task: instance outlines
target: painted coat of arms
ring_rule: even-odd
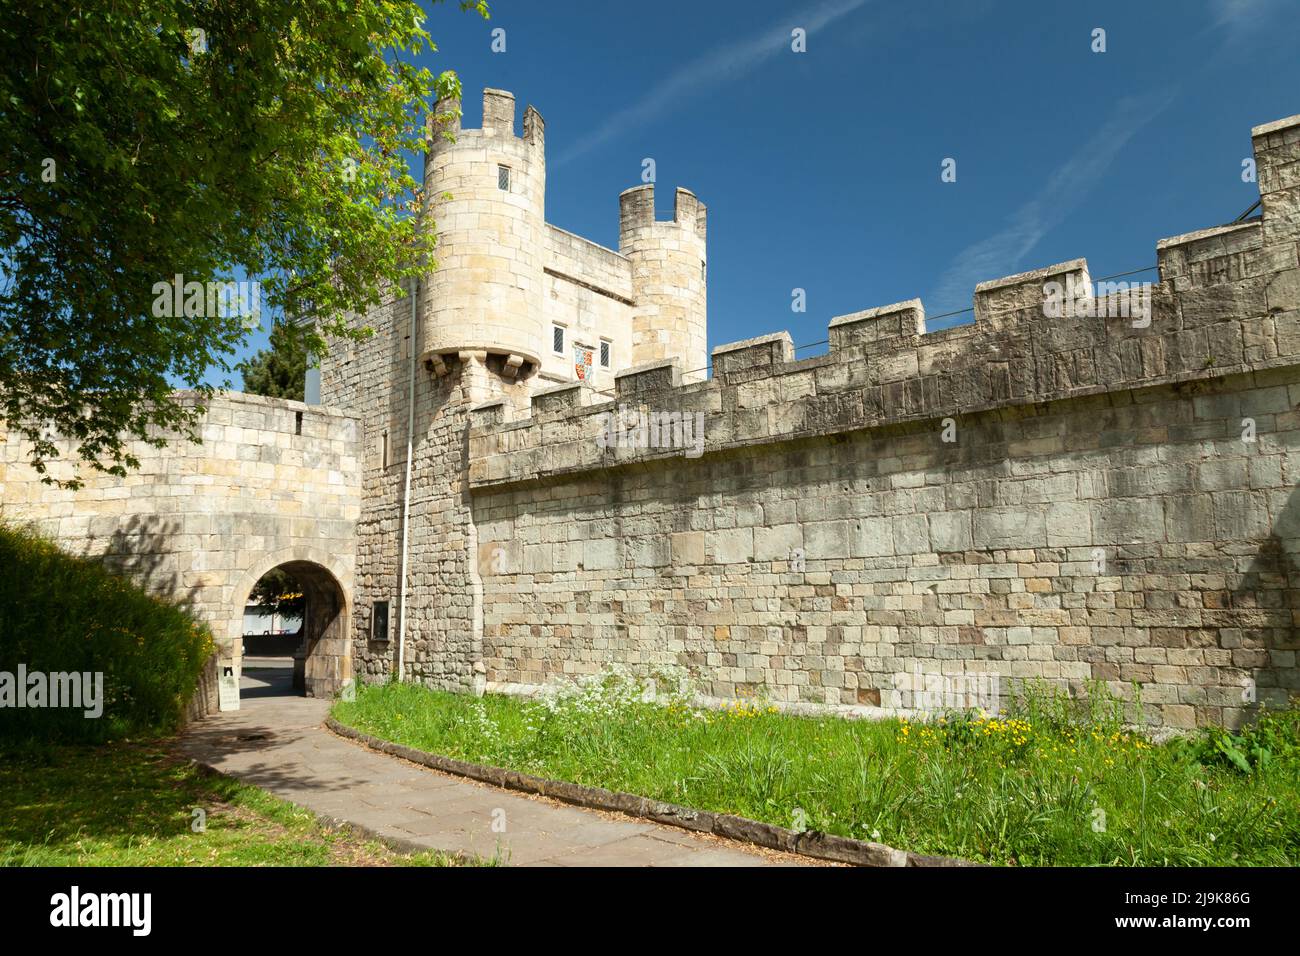
[[[579,381],[585,381],[590,379],[593,363],[594,350],[591,346],[579,345],[574,345],[574,368],[576,376]]]

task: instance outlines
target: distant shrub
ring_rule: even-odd
[[[103,673],[103,716],[87,719],[82,708],[16,708],[9,701],[0,710],[0,743],[9,747],[58,741],[94,743],[116,738],[169,732],[179,726],[203,665],[214,649],[208,629],[184,609],[153,596],[96,561],[67,554],[51,542],[28,530],[0,526],[0,679],[13,687],[21,664],[28,673]]]

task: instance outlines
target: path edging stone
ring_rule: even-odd
[[[871,867],[962,867],[982,865],[962,859],[919,854],[872,842],[862,841],[816,831],[799,832],[738,816],[693,809],[632,794],[547,779],[502,768],[471,763],[417,749],[378,738],[348,726],[329,716],[324,724],[331,732],[375,750],[436,770],[501,787],[547,797],[583,807],[620,813],[683,829],[705,833],[774,850],[817,859]]]

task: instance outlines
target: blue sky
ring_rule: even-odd
[[[822,340],[833,316],[920,296],[930,316],[970,307],[975,283],[1083,255],[1094,278],[1154,265],[1157,239],[1230,221],[1256,200],[1258,188],[1240,177],[1252,126],[1300,112],[1300,59],[1295,52],[1296,0],[1149,0],[1141,3],[1051,0],[846,0],[618,3],[495,0],[490,22],[459,12],[453,0],[432,6],[427,28],[440,48],[426,60],[431,70],[456,69],[465,85],[465,126],[479,126],[483,86],[512,90],[520,113],[532,102],[547,120],[547,221],[616,249],[619,192],[639,182],[643,157],[656,161],[658,205],[666,218],[675,186],[692,189],[709,207],[709,346],[788,328],[797,345]],[[807,290],[807,313],[791,312],[791,289]],[[807,53],[790,51],[794,27],[807,29]],[[1106,53],[1091,52],[1093,29],[1106,30]],[[943,159],[956,159],[956,182],[941,182]],[[490,50],[495,28],[505,29],[505,53]]]

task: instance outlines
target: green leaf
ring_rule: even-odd
[[[7,171],[0,221],[0,295],[0,422],[28,439],[35,467],[59,455],[46,430],[75,438],[72,460],[117,475],[134,466],[128,442],[164,433],[193,437],[196,414],[173,398],[174,386],[210,391],[211,376],[226,374],[247,333],[240,316],[157,313],[156,285],[179,275],[198,283],[237,278],[259,281],[263,313],[277,317],[310,302],[318,327],[307,348],[320,352],[328,338],[359,338],[366,332],[355,321],[402,280],[428,270],[432,230],[413,228],[418,185],[409,170],[409,155],[423,152],[427,105],[435,89],[460,88],[453,75],[435,76],[408,61],[428,45],[412,0],[305,0],[291,5],[245,0],[195,6],[187,0],[137,0],[127,17],[112,0],[60,5],[0,1],[0,104],[0,168]],[[200,19],[208,51],[190,61],[186,31]],[[356,183],[335,174],[345,157],[359,163]],[[56,183],[40,178],[46,156],[56,163]]]

